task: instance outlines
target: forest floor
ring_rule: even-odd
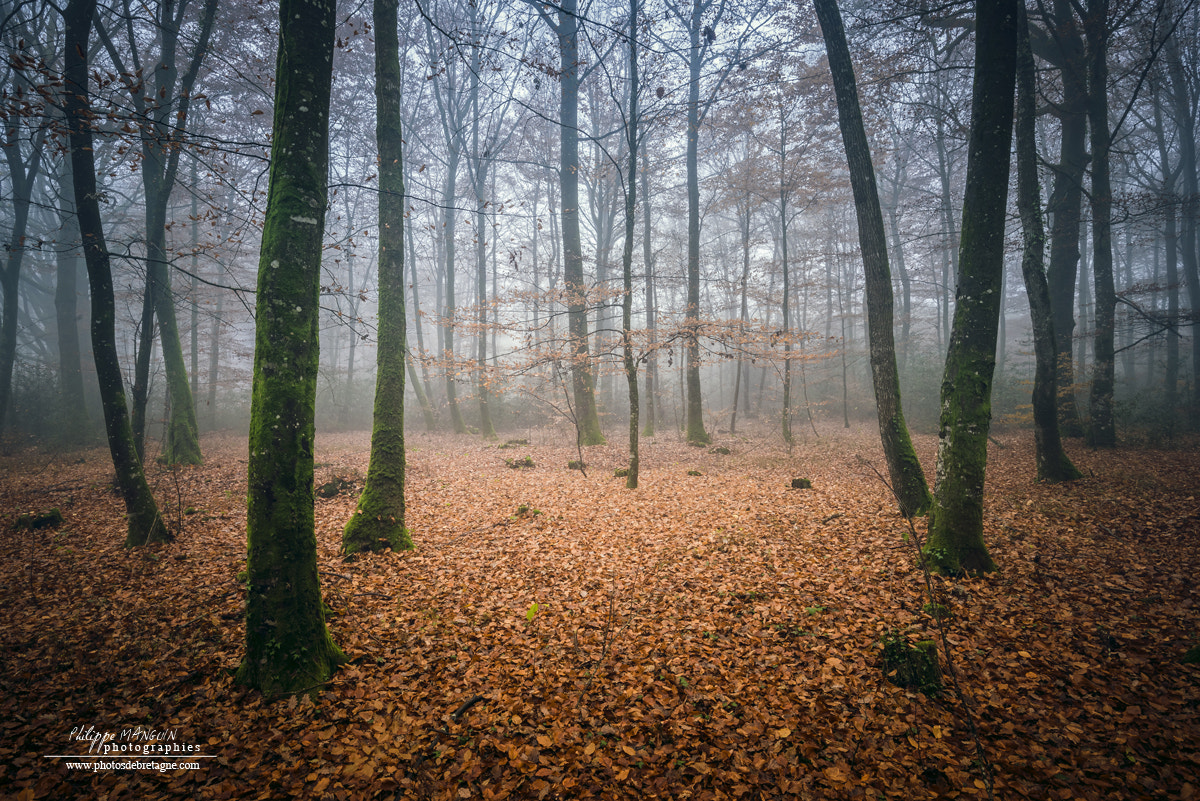
[[[1091,451],[1068,445],[1086,478],[1066,485],[1036,485],[1030,432],[1001,433],[990,450],[985,536],[1000,571],[983,579],[934,580],[952,659],[978,738],[952,686],[935,698],[890,684],[880,668],[881,637],[934,638],[937,628],[904,521],[871,465],[883,468],[877,433],[863,426],[810,431],[789,455],[778,440],[717,437],[728,455],[688,447],[665,433],[644,446],[641,488],[631,491],[612,472],[626,461],[623,445],[586,449],[587,473],[567,469],[573,437],[561,429],[529,432],[530,445],[502,450],[469,437],[410,435],[408,518],[417,550],[344,560],[338,554],[341,526],[354,509],[356,489],[317,501],[318,554],[331,634],[352,659],[312,701],[307,695],[269,704],[232,682],[243,644],[246,441],[233,433],[205,437],[205,466],[171,471],[154,465],[151,480],[180,534],[170,545],[126,551],[120,498],[111,490],[111,464],[104,449],[57,455],[29,449],[0,458],[0,602],[0,798],[274,798],[985,798],[989,771],[996,799],[1195,799],[1200,780],[1200,666],[1180,661],[1200,640],[1200,449]],[[106,733],[127,746],[152,734],[199,748],[199,769],[73,770],[60,755],[93,754]],[[361,488],[368,460],[367,434],[319,436],[317,483],[340,477]],[[58,528],[17,531],[16,514],[54,507],[66,518]],[[916,445],[931,477],[936,440],[918,435]],[[505,461],[529,455],[535,467],[510,470]],[[810,478],[812,489],[791,489],[795,477]]]

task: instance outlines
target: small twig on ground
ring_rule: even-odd
[[[340,578],[344,580],[352,580],[353,576],[346,574],[335,573],[321,570],[322,571],[318,571],[320,575],[330,577],[335,577]]]
[[[456,721],[475,705],[485,700],[485,697],[477,694],[472,696],[462,703],[450,716],[452,720]]]

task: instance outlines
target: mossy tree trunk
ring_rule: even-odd
[[[318,578],[313,496],[315,399],[318,364],[319,283],[325,212],[327,205],[328,123],[336,17],[334,0],[282,0],[268,197],[261,244],[256,305],[256,333],[249,442],[247,526],[248,545],[246,627],[246,653],[237,673],[237,681],[270,696],[316,689],[345,658],[327,632]]]
[[[115,339],[115,305],[110,263],[99,206],[91,126],[93,115],[88,100],[88,40],[96,6],[95,0],[70,0],[65,11],[64,73],[66,88],[62,96],[70,133],[70,154],[74,183],[74,200],[88,274],[91,297],[91,336],[109,446],[127,514],[126,546],[138,546],[170,539],[170,534],[159,513],[134,445]]]
[[[903,416],[893,330],[894,302],[883,218],[850,55],[840,14],[835,0],[813,0],[825,40],[838,105],[840,126],[846,152],[855,203],[865,276],[869,332],[869,350],[882,444],[893,490],[905,516],[924,514],[932,500]]]
[[[370,461],[366,481],[356,512],[344,527],[342,548],[346,554],[366,550],[411,549],[413,544],[405,523],[405,472],[404,413],[406,338],[404,267],[404,192],[400,100],[401,93],[398,33],[398,0],[374,0],[376,103],[376,138],[379,155],[379,316],[376,387]]]
[[[1036,100],[1035,67],[1029,40],[1028,24],[1023,4],[1019,4],[1016,120],[1017,202],[1023,228],[1022,272],[1029,302],[1033,331],[1035,358],[1035,375],[1032,399],[1034,422],[1035,454],[1038,481],[1057,482],[1079,478],[1080,474],[1063,449],[1058,422],[1056,345],[1050,296],[1044,269],[1045,233],[1041,214],[1035,135]]]
[[[1013,121],[1018,0],[977,0],[975,72],[955,311],[942,383],[937,472],[925,554],[934,568],[948,574],[989,572],[996,567],[983,540],[983,495],[1003,270],[1005,214],[1007,201]]]

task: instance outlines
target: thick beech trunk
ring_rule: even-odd
[[[976,0],[977,35],[971,123],[955,311],[942,383],[938,457],[934,497],[924,553],[935,569],[945,573],[981,573],[996,569],[983,540],[983,494],[1003,269],[1005,212],[1008,190],[1013,119],[1018,0]]]
[[[237,682],[258,689],[267,697],[316,690],[345,658],[327,631],[318,577],[313,494],[315,401],[319,354],[318,330],[321,259],[327,194],[328,122],[336,16],[334,0],[282,0],[269,188],[260,253],[248,466],[246,652],[237,674]]]

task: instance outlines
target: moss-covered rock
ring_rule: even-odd
[[[614,471],[614,477],[627,477],[629,474],[629,469],[624,467],[620,468],[616,468]]]
[[[586,466],[582,461],[576,460],[570,460],[567,465],[568,469],[573,470],[584,470]]]
[[[888,681],[897,686],[922,692],[928,696],[936,696],[941,691],[941,675],[938,663],[936,644],[931,640],[923,640],[911,645],[903,633],[894,631],[885,634],[881,641],[882,649],[881,668]]]
[[[65,522],[59,508],[52,508],[46,512],[36,513],[26,513],[19,516],[15,524],[15,529],[19,531],[24,530],[40,530],[48,528],[54,528]]]
[[[335,497],[342,492],[348,490],[353,489],[355,482],[336,476],[315,488],[315,494],[319,497],[326,499]]]
[[[796,489],[811,489],[812,485],[811,480],[806,478],[794,478],[791,482],[791,488]]]

